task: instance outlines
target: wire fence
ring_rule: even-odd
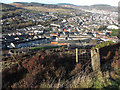
[[[81,61],[85,60],[86,63],[83,64],[80,71],[77,74],[66,80],[65,82],[60,85],[59,88],[61,89],[61,88],[65,88],[73,82],[73,80],[75,80],[75,78],[80,77],[81,78],[84,74],[86,74],[86,73],[91,73],[92,72],[91,58],[94,58],[95,57],[95,54],[92,57],[90,57],[90,49],[89,50],[87,49],[86,50],[83,50],[84,52],[81,52],[79,53],[79,59],[81,63]],[[87,60],[85,58],[89,58]],[[81,50],[82,51],[82,50]],[[87,51],[87,52],[86,52]],[[89,70],[88,70],[89,69]]]
[[[111,67],[111,63],[115,61],[120,59],[120,55],[119,57],[120,51],[116,50],[118,51],[113,50],[109,51],[103,51],[107,53],[105,55],[104,52],[100,58],[100,54],[99,49],[94,50],[91,52],[90,48],[89,50],[87,49],[83,49],[82,51],[81,49],[81,53],[80,51],[78,55],[79,57],[79,62],[86,62],[84,63],[83,64],[81,70],[75,75],[70,78],[58,87],[61,88],[65,88],[73,82],[75,78],[76,79],[77,77],[81,78],[84,74],[88,73],[89,75],[90,73],[95,75],[97,73],[100,71],[101,73],[101,70],[105,70],[106,67],[106,70],[111,69],[109,68],[113,69],[113,67]],[[111,59],[111,55],[113,56],[114,54],[114,58],[112,57]],[[104,62],[102,65],[103,59],[104,61]],[[113,66],[116,67],[117,67],[118,65]],[[104,55],[104,59],[103,58]],[[97,50],[99,51],[96,51]],[[94,55],[91,55],[92,54]]]
[[[91,68],[91,63],[90,63],[84,68],[86,69],[84,69],[75,75],[68,79],[61,85],[60,84],[59,88],[63,88],[67,87],[67,85],[71,84],[72,80],[73,80],[77,77],[80,76],[78,77],[82,77],[82,76],[88,68]]]

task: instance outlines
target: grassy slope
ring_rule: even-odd
[[[60,8],[54,8],[56,9],[52,8],[43,7],[39,6],[41,7],[33,6],[32,7],[30,6],[26,7],[23,8],[33,10],[39,11],[48,12],[66,12],[64,11],[70,12],[71,10],[64,9]]]

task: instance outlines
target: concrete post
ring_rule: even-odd
[[[91,50],[91,62],[93,71],[97,74],[98,77],[98,73],[102,72],[101,71],[100,66],[100,60],[99,49],[97,48],[93,50]]]
[[[76,48],[76,63],[78,63],[78,48]]]

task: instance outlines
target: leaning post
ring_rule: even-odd
[[[76,63],[78,63],[78,48],[76,48]]]
[[[99,49],[97,48],[93,50],[91,50],[91,60],[92,68],[95,74],[95,76],[97,76],[99,78],[103,77],[102,76],[100,65],[100,60]]]

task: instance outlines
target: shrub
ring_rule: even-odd
[[[100,48],[114,44],[114,42],[112,41],[105,41],[107,42],[103,42],[99,44],[94,47],[92,47],[92,49],[99,48]]]

